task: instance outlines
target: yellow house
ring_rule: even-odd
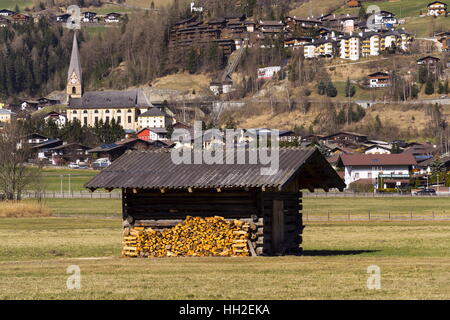
[[[0,109],[0,122],[3,123],[10,123],[14,114],[14,113],[7,109],[2,109],[4,108]]]

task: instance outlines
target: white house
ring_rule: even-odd
[[[364,152],[366,154],[391,154],[391,150],[387,147],[378,145],[374,145],[367,147]]]
[[[371,184],[377,188],[393,188],[404,185],[409,183],[410,172],[413,166],[417,165],[415,158],[410,154],[403,154],[341,154],[338,163],[338,167],[344,168],[344,179],[348,189],[350,184],[357,181],[361,183]]]
[[[281,66],[272,66],[270,67],[258,68],[258,80],[268,80],[273,79],[273,78],[277,73],[281,71]]]
[[[47,113],[44,117],[44,119],[46,122],[50,120],[55,122],[59,128],[60,128],[64,127],[67,121],[67,117],[64,115],[54,111]]]
[[[368,75],[369,83],[370,84],[368,84],[370,88],[381,88],[390,86],[390,77],[388,73],[381,72],[377,72],[372,74]]]
[[[436,2],[429,3],[427,7],[428,8],[428,12],[427,15],[430,16],[446,16],[447,14],[447,4],[439,1],[434,1]]]
[[[167,114],[156,107],[154,107],[149,110],[139,115],[138,118],[139,127],[142,128],[150,127],[155,128],[167,128],[168,125],[173,124],[173,118],[171,117]]]

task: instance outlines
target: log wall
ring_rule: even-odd
[[[216,190],[187,192],[186,190],[180,191],[169,191],[162,193],[158,190],[138,190],[124,189],[123,194],[123,210],[124,226],[138,226],[149,227],[159,230],[172,227],[180,223],[188,216],[198,216],[202,217],[215,216],[220,216],[226,219],[238,219],[252,224],[255,229],[250,240],[256,255],[272,255],[297,254],[301,252],[300,246],[302,239],[301,192],[264,192],[259,189],[245,191],[241,190],[216,192]]]

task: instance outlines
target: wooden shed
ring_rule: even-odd
[[[333,188],[344,190],[345,184],[322,155],[316,148],[305,149],[287,148],[279,150],[279,169],[274,175],[261,175],[260,169],[268,165],[256,164],[236,164],[241,162],[235,161],[234,164],[174,164],[169,150],[151,151],[129,151],[87,183],[85,187],[93,191],[98,188],[110,190],[118,188],[122,190],[124,227],[139,226],[158,228],[172,227],[184,220],[188,216],[208,217],[220,216],[226,219],[238,219],[256,225],[256,237],[251,240],[252,252],[260,255],[297,254],[301,252],[303,224],[301,211],[302,207],[302,189],[314,190],[320,188],[326,191]]]

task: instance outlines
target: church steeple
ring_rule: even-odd
[[[82,94],[82,72],[79,54],[78,44],[77,41],[76,32],[74,32],[73,44],[72,49],[70,64],[68,71],[67,88],[66,93],[69,98],[81,98]]]

